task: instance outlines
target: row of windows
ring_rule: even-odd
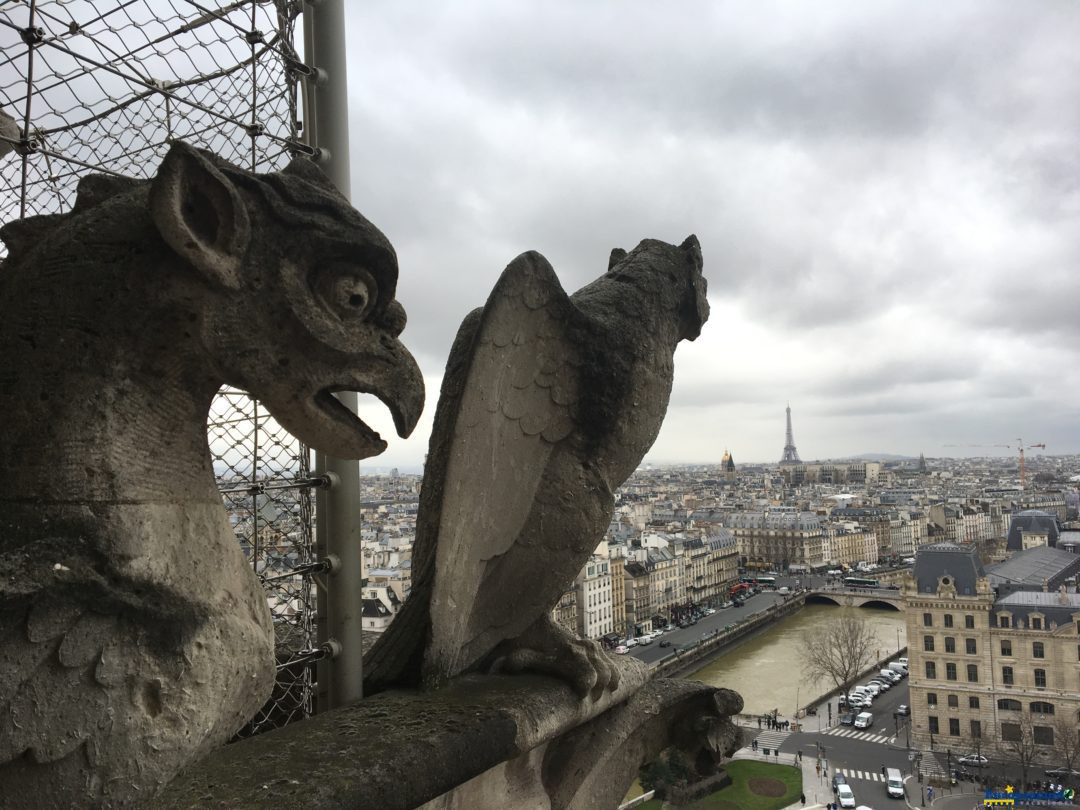
[[[956,653],[956,639],[953,637],[944,637],[944,652],[949,653]],[[977,654],[977,641],[973,638],[965,638],[965,652],[972,655]],[[924,638],[924,652],[935,652],[935,637],[927,634]]]
[[[1053,728],[1049,726],[1033,726],[1033,740],[1036,745],[1050,746],[1054,744],[1054,735]],[[1023,732],[1020,723],[1010,723],[1002,722],[1001,727],[1001,739],[1005,741],[1021,741]],[[948,718],[949,736],[960,737],[960,718]],[[969,728],[971,738],[976,739],[981,738],[981,721],[971,719]],[[939,718],[931,715],[928,719],[930,734],[940,734],[940,727]]]
[[[1034,686],[1037,688],[1046,688],[1046,669],[1037,668],[1033,670]],[[1015,675],[1013,667],[1009,666],[1002,666],[1002,681],[1003,685],[1015,685]]]
[[[964,615],[964,627],[967,629],[975,629],[975,615]],[[954,625],[954,620],[952,614],[945,614],[943,617],[943,626],[951,629]],[[933,615],[930,613],[923,613],[923,625],[928,627],[933,626]]]
[[[945,680],[954,681],[958,680],[957,667],[956,663],[945,663]],[[974,664],[968,664],[966,668],[967,681],[973,683],[978,682],[978,666]],[[928,679],[937,679],[937,667],[935,662],[928,660],[925,664],[925,672]]]
[[[968,709],[980,709],[980,699],[976,696],[968,696]],[[959,700],[957,695],[951,694],[947,696],[947,704],[949,708],[958,708]],[[938,704],[938,698],[936,693],[927,693],[927,702],[929,707],[936,707]]]
[[[1054,704],[1042,701],[1032,701],[1029,705],[1029,711],[1034,714],[1039,714],[1052,715],[1056,712]],[[1002,698],[997,701],[997,706],[999,710],[1012,711],[1022,711],[1022,705],[1020,701],[1008,698]]]

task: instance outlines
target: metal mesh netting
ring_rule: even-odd
[[[94,171],[149,178],[175,138],[211,150],[237,165],[262,172],[280,169],[293,154],[313,151],[298,140],[297,81],[306,71],[292,44],[301,3],[287,0],[241,0],[232,3],[153,0],[0,0],[0,222],[71,209],[79,177]],[[316,646],[314,588],[310,575],[290,572],[313,561],[313,498],[307,479],[310,454],[245,393],[224,388],[212,406],[208,428],[215,469],[235,534],[265,585],[277,633],[279,675],[273,698],[243,733],[250,733],[307,715],[312,708],[312,667],[302,651]]]

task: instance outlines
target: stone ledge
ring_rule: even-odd
[[[645,666],[634,660],[618,659],[621,686],[597,700],[579,700],[563,681],[535,675],[464,676],[440,691],[429,693],[389,692],[225,747],[181,773],[151,806],[159,808],[260,808],[271,806],[318,808],[375,807],[385,810],[412,808],[447,793],[468,780],[579,727],[638,692],[650,678]]]

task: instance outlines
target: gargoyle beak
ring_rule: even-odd
[[[399,341],[384,333],[377,342],[377,347],[366,352],[362,362],[354,363],[352,368],[338,370],[329,378],[310,382],[323,384],[305,394],[299,393],[288,395],[286,401],[265,401],[281,425],[303,442],[320,451],[337,458],[356,459],[368,458],[382,453],[388,447],[383,438],[333,395],[344,390],[374,395],[390,410],[397,433],[406,438],[416,426],[424,406],[424,385],[421,372],[413,357]]]

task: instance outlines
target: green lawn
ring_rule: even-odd
[[[798,801],[802,788],[801,772],[796,767],[758,762],[750,760],[738,760],[727,763],[726,769],[733,781],[732,785],[708,796],[691,805],[687,806],[686,810],[778,810]],[[752,793],[748,787],[749,781],[756,778],[780,780],[786,787],[786,792],[781,797],[767,797]],[[649,810],[661,810],[661,801],[654,800],[640,806]]]

